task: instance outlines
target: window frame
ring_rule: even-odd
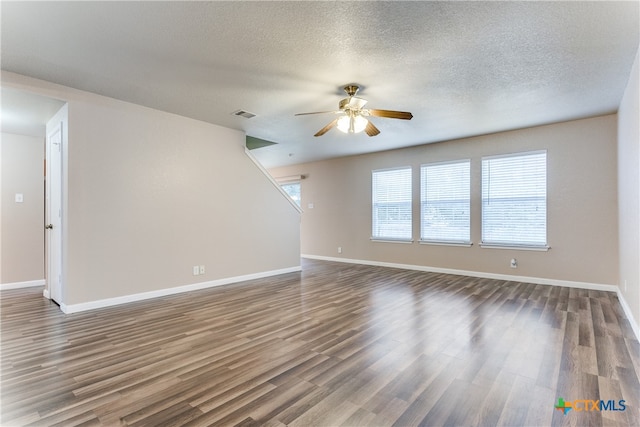
[[[371,199],[371,235],[370,240],[374,242],[399,243],[413,243],[413,170],[412,166],[403,166],[401,167],[397,167],[381,169],[375,169],[371,171],[371,185],[370,189]],[[409,185],[408,191],[409,197],[408,201],[394,202],[404,204],[408,203],[409,207],[408,211],[409,217],[408,221],[409,225],[409,237],[399,237],[387,235],[376,234],[376,226],[378,223],[376,220],[376,205],[377,207],[375,189],[376,183],[376,179],[375,177],[377,173],[391,172],[394,171],[408,171],[409,175],[408,181]],[[380,228],[378,224],[378,233]]]
[[[481,157],[481,178],[480,182],[481,186],[480,194],[481,210],[481,241],[480,246],[484,248],[526,250],[539,251],[546,251],[550,249],[548,242],[548,154],[546,149],[541,150],[486,156]],[[489,199],[485,197],[485,161],[497,159],[501,159],[523,157],[535,155],[539,155],[544,153],[544,206],[545,210],[544,215],[544,243],[523,242],[519,243],[514,241],[487,240],[485,232],[490,228],[485,224],[486,204]],[[519,194],[514,194],[512,198],[517,198]]]
[[[302,188],[300,180],[297,180],[293,181],[279,182],[278,184],[280,187],[287,195],[297,206],[301,208],[302,200],[301,196],[301,192]],[[286,186],[290,186],[293,185],[297,185],[299,189],[299,192],[300,198],[298,201],[292,197],[290,193],[285,189]]]
[[[471,237],[471,159],[459,159],[447,161],[420,164],[420,239],[420,244],[471,247],[473,243]],[[467,180],[463,183],[467,186],[461,191],[466,193],[463,202],[466,202],[465,209],[467,214],[466,221],[466,229],[467,235],[465,239],[448,238],[428,238],[425,233],[426,229],[425,221],[426,221],[425,213],[426,205],[430,202],[427,197],[429,186],[429,182],[426,178],[426,174],[429,168],[441,167],[449,165],[466,165]],[[435,186],[439,186],[438,181]]]

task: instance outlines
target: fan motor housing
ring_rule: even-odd
[[[339,102],[339,110],[359,110],[363,108],[367,102],[367,100],[361,98],[355,97],[351,97],[343,99]]]
[[[355,85],[348,85],[344,87],[345,92],[351,97],[355,96],[359,89],[359,86]]]

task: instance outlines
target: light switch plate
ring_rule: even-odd
[[[16,193],[15,196],[15,202],[18,203],[23,203],[24,200],[23,195],[22,193]]]

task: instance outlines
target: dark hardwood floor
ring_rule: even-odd
[[[302,272],[76,314],[66,315],[42,296],[41,288],[1,291],[1,426],[35,425],[238,426],[443,426],[546,426],[551,425],[640,426],[640,347],[614,293],[319,261],[304,260]],[[576,406],[567,413],[554,408],[560,397]],[[578,400],[604,401],[604,410],[594,410],[593,403]]]

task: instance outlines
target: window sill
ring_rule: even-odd
[[[398,239],[386,238],[372,237],[369,239],[373,242],[382,243],[394,243],[411,244],[413,243],[413,239]]]
[[[480,247],[484,249],[500,249],[513,250],[536,251],[541,251],[545,252],[549,250],[551,246],[544,245],[546,246],[532,246],[522,245],[494,244],[490,244],[480,243]]]
[[[462,247],[470,247],[474,244],[471,242],[456,242],[438,241],[420,240],[419,243],[423,245],[445,246]]]

